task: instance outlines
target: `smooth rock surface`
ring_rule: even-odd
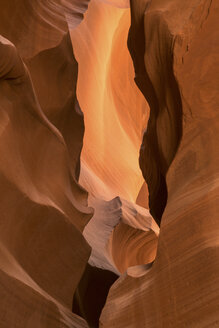
[[[165,180],[168,192],[167,203],[162,217],[157,256],[152,266],[133,269],[130,275],[123,275],[112,287],[100,319],[100,327],[217,327],[219,323],[218,299],[219,291],[218,273],[219,267],[218,234],[219,229],[218,216],[218,141],[218,67],[218,24],[219,7],[217,1],[168,1],[153,0],[149,2],[132,1],[133,26],[130,47],[135,59],[136,81],[143,91],[150,85],[156,97],[157,111],[154,115],[151,105],[151,117],[148,125],[151,135],[147,130],[143,143],[140,162],[151,192],[158,180],[158,172],[164,172],[168,169]],[[178,120],[181,124],[182,137],[178,140],[174,134]],[[151,147],[153,140],[158,152],[150,157],[147,147]],[[151,194],[150,205],[155,206],[154,200],[159,201],[159,192]],[[140,36],[144,38],[144,49],[139,52]],[[171,99],[181,104],[181,116],[178,107]],[[149,94],[145,93],[148,102],[156,100],[149,99]],[[173,86],[173,76],[178,92]]]
[[[83,117],[79,111],[75,93],[77,74],[77,66],[73,54],[70,39],[67,33],[67,25],[63,15],[63,29],[60,31],[59,21],[55,14],[43,33],[41,29],[45,23],[39,11],[45,9],[39,3],[23,1],[16,2],[1,2],[0,33],[6,37],[0,37],[0,105],[1,109],[0,120],[0,144],[1,158],[0,162],[1,198],[0,206],[1,214],[1,234],[0,238],[1,260],[1,281],[0,320],[2,327],[61,327],[87,327],[86,321],[71,313],[73,294],[85,268],[91,250],[81,233],[84,227],[92,215],[92,210],[87,207],[87,194],[75,180],[79,174],[79,159],[83,135]],[[67,127],[63,138],[61,133],[66,120],[66,111],[75,118],[67,120],[72,123],[77,116],[81,126],[76,135]],[[51,82],[55,80],[62,82],[62,78],[68,83],[59,85]],[[56,116],[56,127],[47,119]],[[74,145],[70,144],[71,151],[69,151],[70,132],[74,141]],[[63,66],[69,71],[64,76]],[[56,108],[51,102],[52,93]],[[33,82],[40,85],[34,89]],[[11,21],[7,20],[12,11]],[[59,59],[59,65],[57,65],[55,58]],[[34,4],[38,5],[35,13]],[[66,110],[63,114],[63,103]],[[74,113],[74,104],[77,105]],[[24,63],[28,65],[30,72]],[[26,32],[27,24],[29,28]]]
[[[218,60],[218,28],[219,6],[217,0],[24,0],[0,0],[0,228],[0,328],[105,327],[127,328],[152,327],[202,328],[219,326],[219,299],[218,212],[218,161],[218,87],[219,83]]]

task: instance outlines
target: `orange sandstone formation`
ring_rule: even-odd
[[[100,319],[100,327],[217,327],[219,323],[218,299],[219,289],[218,271],[219,267],[218,244],[218,159],[217,147],[218,139],[218,67],[217,63],[218,45],[218,31],[217,26],[219,6],[217,1],[203,1],[199,0],[189,1],[139,1],[131,1],[132,25],[130,32],[129,47],[133,57],[136,73],[136,82],[144,94],[151,108],[151,115],[143,141],[140,160],[142,170],[149,186],[150,196],[150,208],[158,221],[162,217],[157,256],[152,266],[137,267],[121,277],[112,287]],[[160,199],[166,183],[168,195],[166,206],[164,211],[165,201]],[[163,201],[161,209],[155,208],[159,201]]]
[[[217,221],[218,203],[217,197],[218,165],[217,145],[218,131],[218,75],[216,61],[219,49],[216,42],[218,38],[217,22],[219,8],[217,0],[50,0],[0,0],[0,188],[1,192],[0,207],[1,216],[0,247],[0,328],[26,327],[31,328],[110,327],[215,327],[219,326],[218,295],[218,225]]]
[[[72,43],[79,66],[79,74],[77,88],[78,97],[84,113],[85,121],[85,133],[82,154],[82,164],[80,182],[89,192],[89,205],[94,208],[94,215],[83,233],[92,249],[89,264],[105,270],[109,270],[119,275],[125,272],[129,266],[148,263],[155,259],[159,229],[155,223],[148,210],[134,204],[136,199],[143,184],[143,180],[138,162],[138,155],[143,133],[147,123],[148,106],[140,92],[134,83],[134,71],[131,59],[127,47],[128,30],[130,25],[130,11],[126,9],[121,9],[93,0],[90,4],[84,20],[71,34]],[[73,309],[86,318],[91,326],[96,322],[92,316],[93,301],[87,304],[89,297],[84,296],[90,292],[88,281],[92,284],[88,267],[79,285]],[[147,194],[143,203],[147,204]],[[98,291],[95,298],[99,299]],[[98,25],[93,23],[98,21]]]
[[[1,327],[61,327],[88,327],[84,320],[71,313],[72,297],[89,257],[90,249],[81,232],[92,215],[92,210],[87,207],[86,202],[87,193],[76,182],[79,169],[78,161],[82,144],[83,130],[83,117],[80,112],[75,95],[75,90],[77,75],[77,66],[74,59],[64,14],[59,10],[57,16],[41,2],[22,1],[18,3],[1,1],[0,33],[4,36],[0,40],[0,100],[1,111],[0,120],[0,147],[1,157],[0,164],[1,196],[0,209],[1,213],[0,252],[1,278],[0,323]],[[73,124],[78,123],[78,130],[74,132]],[[59,89],[59,80],[62,85]],[[29,68],[29,73],[24,60]],[[34,88],[31,78],[35,84]]]
[[[147,124],[148,112],[148,106],[134,82],[134,71],[131,59],[127,47],[127,40],[130,23],[130,14],[129,9],[123,9],[115,7],[97,0],[93,0],[90,4],[84,20],[71,34],[75,55],[79,65],[79,72],[77,88],[78,99],[83,110],[86,127],[82,152],[82,172],[80,181],[87,190],[100,197],[109,200],[118,195],[135,203],[139,191],[144,181],[139,167],[138,158],[143,132]]]

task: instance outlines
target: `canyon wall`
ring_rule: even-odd
[[[35,1],[1,1],[0,38],[0,104],[1,108],[0,121],[0,150],[1,154],[0,169],[1,200],[0,205],[1,217],[0,256],[1,273],[0,327],[9,327],[87,327],[86,321],[71,312],[73,294],[81,277],[90,254],[90,248],[81,233],[84,227],[91,217],[93,212],[87,205],[87,194],[77,181],[80,169],[79,160],[84,130],[83,117],[76,98],[77,64],[73,54],[64,8],[58,3]]]
[[[94,208],[94,215],[85,228],[83,234],[92,248],[89,264],[103,270],[108,270],[119,276],[124,273],[129,266],[152,262],[156,256],[157,242],[159,229],[147,209],[147,191],[138,162],[139,150],[149,114],[148,104],[134,82],[134,70],[131,58],[127,48],[127,41],[130,24],[130,10],[124,2],[117,2],[93,0],[90,4],[83,21],[78,27],[71,32],[71,37],[76,58],[79,65],[79,71],[77,87],[77,93],[79,101],[83,110],[85,122],[85,131],[83,147],[81,157],[81,173],[79,181],[89,193],[89,205]],[[96,290],[95,297],[97,307],[99,307],[99,300],[104,299],[101,294],[103,290],[108,291],[110,279],[115,280],[113,275],[109,278],[106,272],[103,278],[99,270],[99,278],[92,278],[93,274],[90,267],[88,267],[77,289],[73,310],[87,319],[91,326],[98,326],[99,317],[95,318],[94,301],[89,295],[92,288]],[[144,207],[135,205],[135,201]]]
[[[0,328],[99,327],[219,327],[218,296],[219,292],[218,223],[218,108],[218,22],[219,6],[216,0],[50,0],[0,0],[0,188],[1,192],[0,209]]]
[[[219,5],[217,1],[165,1],[154,0],[150,1],[132,1],[132,23],[129,39],[129,48],[132,55],[136,73],[135,80],[151,107],[151,113],[147,131],[144,136],[140,156],[140,164],[149,187],[151,212],[161,225],[156,259],[151,267],[135,267],[120,278],[112,287],[100,319],[100,327],[215,327],[219,326],[218,297],[219,289],[218,270],[219,266],[218,245],[218,233],[219,229],[218,216],[218,99],[218,69],[217,60],[219,35],[217,25]],[[166,191],[166,198],[164,202],[162,192]]]
[[[126,42],[130,20],[129,3],[124,1],[112,3],[93,1],[84,24],[78,27],[88,6],[88,1],[54,1],[49,2],[37,1],[1,2],[0,32],[1,36],[1,131],[0,144],[2,157],[0,162],[1,182],[1,295],[1,321],[5,327],[24,327],[86,327],[86,321],[71,312],[74,293],[81,304],[86,303],[88,289],[97,282],[103,295],[96,295],[97,300],[95,308],[88,302],[88,315],[73,305],[73,310],[96,326],[110,286],[129,265],[152,261],[155,257],[159,230],[148,210],[134,204],[144,181],[138,163],[138,151],[148,115],[148,106],[134,82],[134,69],[126,46]],[[85,114],[86,133],[84,138],[84,118],[76,94],[76,89]],[[80,73],[78,82],[78,65],[73,52],[72,41],[80,64]],[[106,28],[101,31],[94,22],[98,19]],[[144,186],[145,199],[142,204],[147,204],[147,191]],[[83,53],[83,38],[88,51]],[[83,138],[82,169],[80,163]],[[94,104],[91,97],[93,90],[96,100]],[[89,28],[95,41],[89,39]],[[111,19],[113,30],[108,29]],[[99,53],[99,59],[95,54],[97,48]],[[87,264],[88,260],[97,270]],[[116,252],[119,242],[120,253]],[[120,49],[120,58],[116,55]],[[122,114],[127,111],[127,118]]]

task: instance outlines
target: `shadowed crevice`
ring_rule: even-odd
[[[166,23],[158,12],[147,12],[151,2],[144,4],[142,12],[135,12],[135,4],[131,1],[131,25],[128,38],[128,46],[133,62],[135,70],[135,81],[148,103],[150,107],[150,117],[148,123],[147,129],[144,134],[140,151],[139,163],[144,177],[148,185],[149,193],[149,206],[151,214],[159,225],[167,202],[168,195],[166,181],[166,174],[171,163],[174,158],[180,142],[182,134],[182,107],[180,94],[173,70],[173,47],[174,41]]]
[[[84,318],[87,322],[91,328],[99,327],[99,318],[102,310],[105,304],[108,293],[111,286],[117,279],[118,277],[116,274],[109,271],[100,269],[87,264],[86,268],[77,288],[74,296],[73,301],[72,312]]]

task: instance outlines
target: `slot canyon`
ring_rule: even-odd
[[[219,116],[219,24],[219,1],[213,0],[0,0],[0,258],[0,328],[185,328],[215,328],[219,327]]]

